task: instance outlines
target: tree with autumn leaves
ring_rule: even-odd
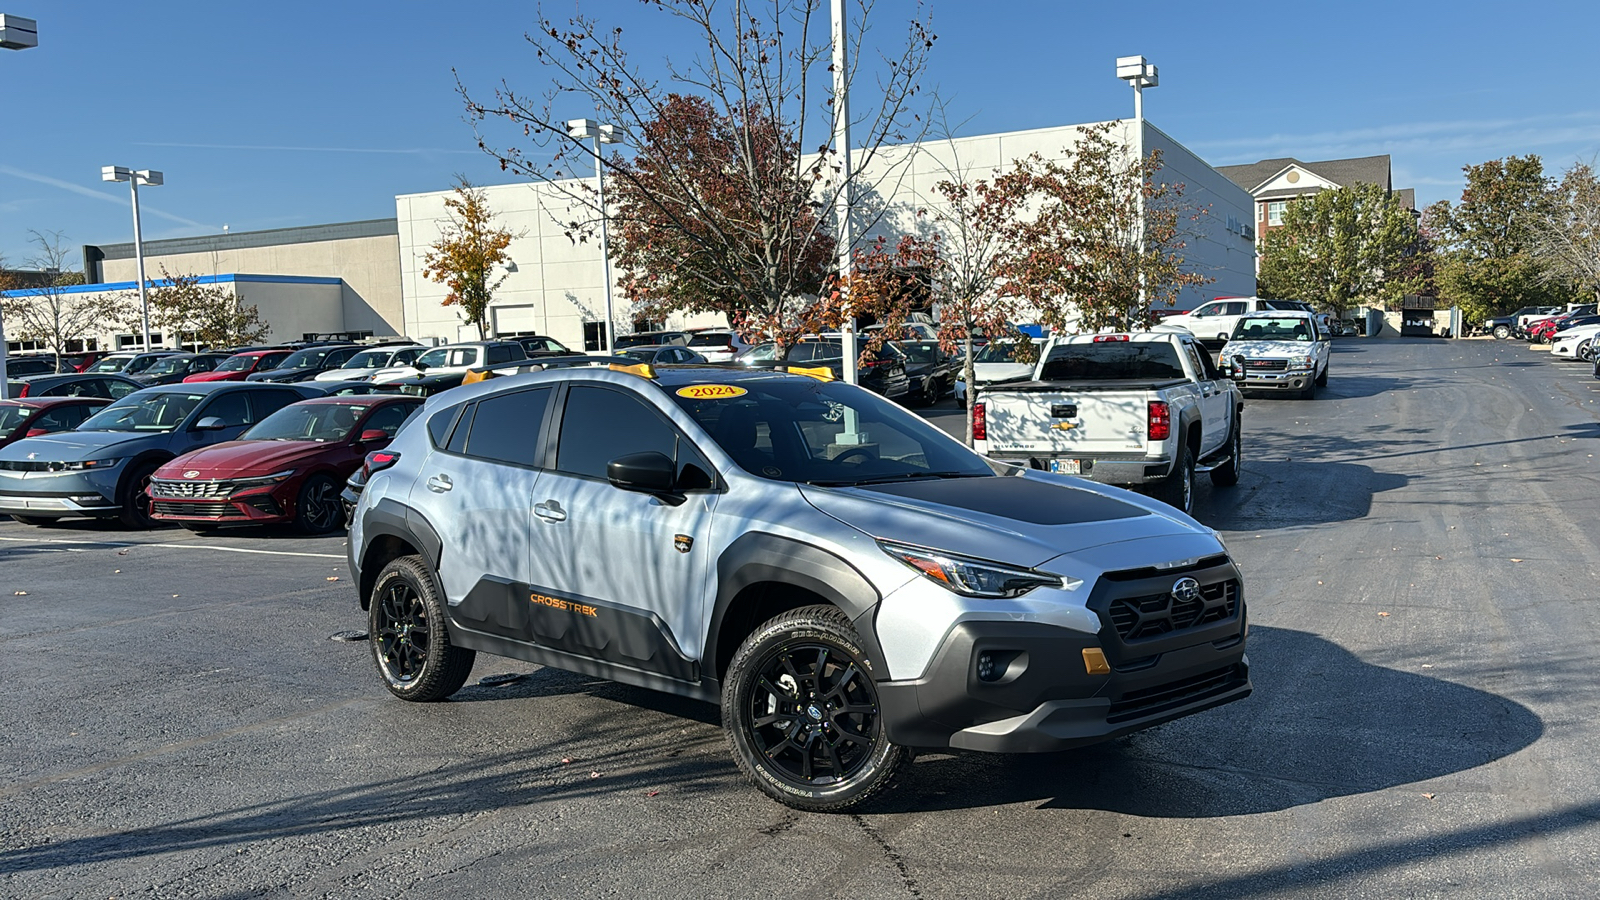
[[[484,191],[460,176],[453,195],[445,198],[446,220],[439,238],[432,243],[424,258],[423,276],[448,288],[448,294],[442,302],[443,306],[458,306],[465,321],[474,326],[481,338],[488,338],[487,316],[495,291],[507,278],[503,267],[511,259],[505,251],[518,235],[494,224],[494,216]],[[496,266],[502,267],[497,275]]]

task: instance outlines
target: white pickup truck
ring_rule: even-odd
[[[1032,381],[993,385],[983,390],[974,409],[975,449],[993,458],[1110,484],[1144,487],[1154,496],[1187,513],[1192,510],[1195,473],[1208,472],[1214,484],[1225,487],[1237,483],[1241,461],[1240,425],[1244,400],[1233,381],[1218,370],[1196,338],[1186,333],[1153,333],[1081,335],[1051,339],[1043,350]]]
[[[1331,355],[1331,339],[1313,314],[1299,311],[1277,311],[1252,314],[1242,318],[1221,354],[1221,368],[1233,378],[1241,391],[1294,392],[1302,399],[1314,399],[1317,388],[1327,385]]]
[[[1276,310],[1311,310],[1304,302],[1293,300],[1265,299],[1257,297],[1218,298],[1206,303],[1186,314],[1168,317],[1162,320],[1163,325],[1185,328],[1203,342],[1219,344],[1228,341],[1241,318],[1252,313]]]

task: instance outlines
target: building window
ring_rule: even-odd
[[[1284,219],[1284,213],[1287,206],[1287,201],[1272,201],[1267,204],[1267,224],[1270,226],[1282,226]]]
[[[142,335],[134,334],[120,334],[115,336],[117,350],[141,349],[143,344]],[[151,332],[151,347],[146,349],[152,349],[160,347],[163,343],[163,335],[158,332]]]
[[[648,333],[667,330],[665,320],[654,321],[642,318],[633,320],[633,333]]]
[[[583,326],[584,330],[584,346],[586,352],[595,352],[602,349],[604,323],[596,322],[585,322]]]

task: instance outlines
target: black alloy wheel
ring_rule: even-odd
[[[319,474],[308,478],[301,488],[296,501],[295,527],[304,534],[324,534],[338,529],[344,523],[344,513],[340,496],[340,485],[331,477]]]
[[[148,529],[154,527],[158,524],[153,517],[153,502],[149,496],[148,491],[151,478],[159,466],[152,464],[147,464],[133,471],[126,480],[118,519],[125,526],[131,528]]]
[[[390,692],[404,699],[420,702],[441,701],[463,687],[475,660],[475,651],[452,646],[447,632],[441,593],[421,556],[407,556],[391,561],[380,573],[375,583],[369,610],[370,646],[380,675]]]
[[[767,622],[742,644],[729,668],[723,695],[724,727],[738,765],[759,789],[788,806],[811,811],[838,810],[853,806],[889,782],[905,751],[887,740],[876,689],[853,627],[841,611],[831,606],[811,606],[785,613]]]

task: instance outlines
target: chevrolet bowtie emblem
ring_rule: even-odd
[[[1055,430],[1068,431],[1078,427],[1077,423],[1066,421],[1052,423],[1049,427],[1050,429]]]

